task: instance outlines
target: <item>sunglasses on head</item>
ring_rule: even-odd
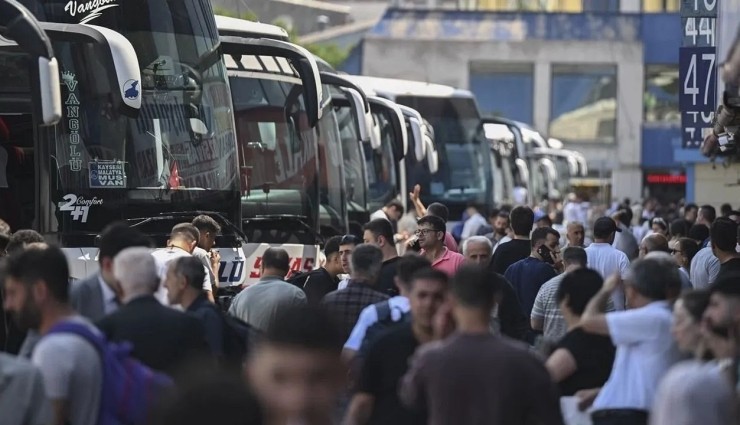
[[[340,241],[340,245],[345,245],[349,244],[358,245],[362,243],[362,242],[357,236],[349,234],[347,234],[342,237]]]

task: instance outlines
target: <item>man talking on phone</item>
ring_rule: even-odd
[[[560,234],[551,227],[536,228],[531,235],[531,253],[529,257],[520,260],[508,267],[505,273],[505,277],[513,286],[518,298],[525,317],[530,317],[536,296],[541,286],[546,282],[557,275],[557,268],[562,267],[559,244]]]

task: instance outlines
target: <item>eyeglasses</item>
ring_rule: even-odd
[[[349,234],[342,236],[342,237],[340,241],[340,245],[349,245],[347,244],[358,245],[362,243],[362,241],[357,236],[350,234]]]
[[[423,234],[427,234],[437,232],[433,229],[419,229],[414,232],[415,236],[419,236]]]
[[[679,253],[683,253],[683,251],[674,249],[673,249],[669,252],[671,252],[671,254]]]

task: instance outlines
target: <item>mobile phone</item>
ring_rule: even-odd
[[[541,245],[536,251],[545,262],[549,264],[554,264],[554,259],[550,250],[547,246],[543,245]]]

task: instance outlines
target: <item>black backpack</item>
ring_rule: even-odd
[[[224,325],[223,346],[224,363],[229,366],[241,367],[243,362],[260,336],[260,331],[240,319],[225,313],[221,313]]]
[[[398,307],[392,308],[390,304],[390,300],[386,300],[381,302],[374,304],[377,312],[378,320],[374,324],[367,328],[366,332],[358,353],[358,356],[365,357],[369,349],[380,337],[397,324],[406,322],[410,317],[410,313],[401,311]],[[393,320],[392,310],[397,310],[401,314],[398,320]]]

